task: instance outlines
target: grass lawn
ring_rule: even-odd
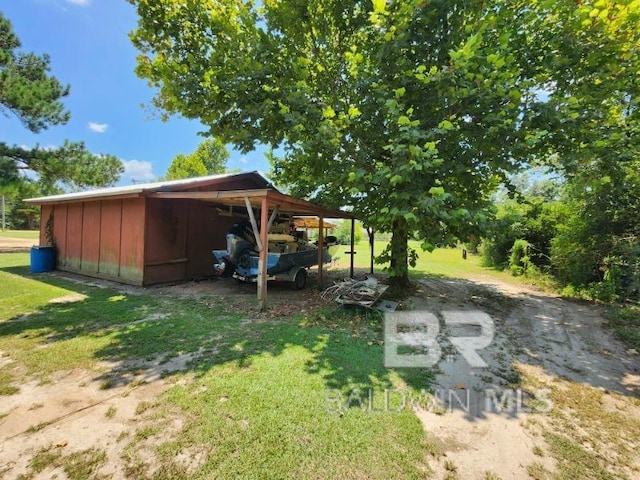
[[[39,230],[0,230],[0,238],[4,237],[9,238],[34,239],[39,239]]]
[[[458,248],[438,248],[431,252],[422,252],[419,241],[409,241],[409,246],[419,252],[416,266],[410,269],[410,275],[417,277],[425,275],[434,275],[461,278],[467,278],[472,275],[489,275],[508,282],[517,283],[523,283],[522,279],[513,276],[506,272],[499,271],[493,268],[483,266],[481,256],[468,254],[466,260],[462,258],[462,250]],[[354,260],[355,266],[368,269],[370,265],[370,250],[368,241],[364,240],[355,245],[356,254]],[[337,255],[341,266],[349,266],[349,255],[345,253],[350,249],[348,245],[339,247]],[[384,251],[387,242],[375,241],[374,254],[378,255]],[[375,264],[374,271],[383,272],[384,265]]]
[[[109,370],[101,360],[127,360],[134,370],[146,361],[198,352],[185,373],[167,373],[167,381],[176,383],[158,399],[149,399],[140,427],[121,454],[130,478],[261,478],[424,478],[430,472],[429,459],[440,454],[440,447],[427,436],[415,415],[407,408],[398,412],[393,407],[384,411],[384,388],[429,388],[433,373],[426,370],[414,371],[388,370],[383,367],[382,325],[379,317],[353,312],[317,312],[304,316],[256,320],[226,309],[221,300],[214,297],[185,298],[151,291],[141,294],[73,283],[50,274],[32,275],[28,273],[29,254],[0,254],[0,353],[14,360],[0,368],[0,395],[14,395],[24,382],[34,378],[42,382],[50,381],[54,373],[77,368],[94,369],[103,379],[105,389],[127,380],[118,369]],[[198,451],[204,459],[193,472],[175,459],[183,451]],[[181,430],[172,433],[168,426],[178,416],[183,419]],[[153,440],[153,456],[149,458],[148,442]]]

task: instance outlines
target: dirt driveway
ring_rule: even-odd
[[[439,443],[443,454],[432,459],[436,479],[490,479],[553,478],[557,474],[586,478],[583,473],[604,464],[611,475],[594,473],[593,478],[640,478],[640,361],[637,354],[627,351],[602,328],[604,320],[595,306],[569,301],[520,286],[499,282],[488,276],[465,280],[423,279],[417,293],[402,305],[409,310],[433,312],[442,326],[438,338],[443,354],[436,368],[436,381],[443,400],[415,409],[431,441]],[[16,395],[0,397],[0,478],[15,478],[21,473],[28,472],[36,451],[46,455],[46,448],[63,447],[72,451],[89,452],[94,445],[107,453],[108,460],[99,472],[112,478],[129,478],[121,463],[128,439],[140,424],[140,409],[172,385],[159,373],[184,368],[187,362],[198,357],[190,354],[160,365],[152,361],[138,364],[138,377],[107,390],[101,388],[95,372],[75,371],[58,374],[50,383],[26,382]],[[477,350],[487,366],[473,369],[451,341],[457,337],[478,337],[479,325],[446,323],[452,312],[483,313],[491,318],[494,328],[489,346]],[[256,287],[206,282],[158,288],[158,294],[197,295],[205,291],[226,298],[249,316],[256,313],[251,305]],[[320,304],[317,293],[310,289],[293,296],[287,288],[270,289],[273,316],[305,310]],[[52,472],[65,479],[63,470]],[[180,431],[180,419],[176,419],[176,431]],[[575,471],[576,464],[587,469]],[[0,354],[0,365],[7,359]]]
[[[584,458],[600,459],[612,476],[601,477],[596,471],[591,478],[640,478],[640,359],[637,352],[626,349],[603,328],[604,321],[597,306],[584,302],[574,302],[522,286],[498,281],[491,277],[473,277],[468,280],[436,279],[423,280],[418,295],[412,299],[412,309],[438,312],[444,327],[438,340],[444,353],[435,378],[441,394],[439,409],[418,410],[418,415],[427,431],[439,438],[447,452],[436,467],[438,478],[552,478],[557,474],[567,475]],[[473,369],[451,342],[451,338],[463,336],[478,337],[480,328],[475,325],[447,325],[446,318],[452,311],[468,315],[483,311],[493,319],[494,330],[490,345],[477,350],[487,366]]]

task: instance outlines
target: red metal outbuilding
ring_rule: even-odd
[[[56,268],[63,270],[140,286],[180,281],[212,275],[212,250],[226,249],[226,234],[234,222],[246,217],[247,208],[259,208],[262,217],[268,216],[269,209],[293,214],[318,215],[321,230],[324,217],[354,218],[350,213],[331,210],[280,193],[258,172],[219,175],[103,189],[30,199],[28,203],[41,205],[40,245],[46,245],[54,242],[56,249]],[[266,306],[266,276],[258,295]],[[267,224],[266,218],[261,222],[260,235],[266,236],[268,232],[261,227]]]
[[[41,205],[40,245],[50,244],[47,226],[51,229],[57,255],[56,265],[58,269],[135,285],[147,285],[178,281],[210,275],[213,261],[210,251],[226,247],[225,234],[235,220],[232,213],[226,212],[213,204],[191,199],[169,199],[153,197],[157,192],[204,192],[208,191],[265,189],[270,187],[270,182],[257,172],[236,174],[228,174],[103,189],[30,199],[28,203]]]

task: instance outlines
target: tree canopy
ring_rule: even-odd
[[[213,134],[247,152],[259,141],[284,150],[273,166],[276,178],[290,187],[292,192],[334,206],[350,206],[368,225],[394,234],[383,260],[390,260],[390,274],[401,283],[407,282],[408,236],[418,236],[426,250],[476,234],[486,224],[489,196],[510,173],[532,162],[547,163],[574,173],[600,149],[610,159],[618,157],[638,123],[629,121],[637,116],[637,38],[638,2],[502,1],[412,1],[266,0],[260,5],[240,0],[178,3],[167,0],[133,0],[139,15],[138,29],[130,36],[139,51],[137,73],[159,89],[153,103],[167,114],[177,113],[201,120]]]
[[[38,56],[32,53],[24,53],[17,50],[21,47],[20,41],[13,31],[10,21],[0,13],[0,111],[4,110],[5,115],[9,112],[15,115],[25,127],[36,133],[49,126],[66,123],[71,116],[60,100],[69,94],[69,86],[64,86],[54,77],[49,75],[50,68],[49,64],[50,60],[48,55]]]
[[[0,168],[3,172],[4,184],[8,180],[24,178],[17,173],[21,170],[32,170],[38,174],[38,181],[46,192],[51,190],[56,184],[74,189],[85,187],[98,187],[114,183],[120,176],[123,170],[122,162],[114,156],[92,154],[87,151],[83,143],[65,141],[61,147],[48,149],[37,146],[31,149],[14,146],[8,146],[0,142]]]
[[[65,124],[70,119],[70,114],[65,108],[61,100],[69,94],[69,86],[64,86],[54,77],[50,75],[50,59],[46,54],[41,56],[20,51],[21,44],[13,30],[10,21],[0,13],[0,111],[6,116],[15,115],[25,128],[36,133],[55,125]],[[6,189],[12,184],[29,181],[26,176],[20,175],[20,170],[30,170],[36,172],[42,192],[49,193],[55,189],[56,184],[76,189],[91,186],[102,186],[114,183],[123,171],[122,163],[114,156],[93,154],[87,151],[83,143],[66,141],[60,148],[27,148],[9,145],[5,139],[0,138],[0,188]]]
[[[216,138],[209,138],[202,142],[193,153],[188,155],[178,154],[173,160],[168,169],[166,176],[168,180],[178,179],[217,174],[226,172],[226,163],[229,157],[229,152],[221,141]]]

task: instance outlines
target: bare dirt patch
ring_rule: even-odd
[[[526,287],[504,283],[491,278],[478,277],[474,281],[430,278],[422,281],[420,288],[411,301],[411,309],[428,311],[441,316],[443,311],[484,312],[490,315],[495,325],[494,339],[489,346],[477,351],[487,364],[486,368],[472,368],[451,344],[450,337],[467,335],[444,325],[438,340],[444,353],[437,367],[436,382],[441,401],[440,410],[424,409],[417,412],[426,430],[441,440],[446,454],[436,462],[436,478],[491,478],[491,474],[503,479],[548,478],[562,466],[561,452],[551,456],[547,438],[557,439],[571,431],[583,431],[576,444],[581,445],[590,438],[600,451],[626,449],[617,439],[595,439],[595,431],[589,431],[589,408],[604,416],[612,409],[622,410],[628,418],[640,421],[640,383],[638,379],[640,364],[638,356],[629,356],[624,347],[602,328],[604,321],[597,306],[587,303],[570,301]],[[640,454],[629,451],[622,462],[594,454],[594,461],[605,465],[619,478],[636,478],[640,469]],[[634,428],[621,437],[640,445],[640,434]],[[596,407],[583,405],[583,399],[596,395],[599,399]]]
[[[257,284],[241,282],[231,278],[205,278],[176,284],[140,287],[119,284],[108,280],[92,278],[67,272],[56,271],[49,274],[76,283],[92,287],[109,288],[130,295],[138,295],[173,296],[202,299],[209,297],[223,303],[227,309],[243,313],[253,320],[268,318],[288,317],[309,312],[323,306],[332,308],[336,308],[335,304],[322,300],[319,293],[317,268],[310,268],[308,272],[307,285],[304,290],[294,290],[290,282],[269,282],[267,295],[269,308],[267,312],[260,312],[257,297]],[[349,276],[348,268],[325,268],[323,286],[327,287],[335,281],[340,281]],[[365,269],[355,269],[355,276],[363,279],[367,274]]]
[[[168,362],[136,363],[138,374],[128,376],[127,381],[111,383],[106,389],[103,376],[96,371],[76,370],[58,373],[43,385],[35,380],[21,384],[19,393],[9,396],[0,397],[0,478],[14,478],[32,471],[34,460],[38,454],[44,453],[61,457],[77,454],[91,448],[106,456],[98,473],[114,479],[130,478],[125,472],[122,457],[127,442],[142,422],[141,415],[170,384],[163,379],[165,373],[183,370],[188,362],[194,358],[194,353],[173,358]],[[61,474],[60,467],[53,464],[40,472],[39,478],[50,478]],[[110,371],[119,371],[111,362],[101,366]],[[131,365],[122,365],[120,370],[129,372]]]

